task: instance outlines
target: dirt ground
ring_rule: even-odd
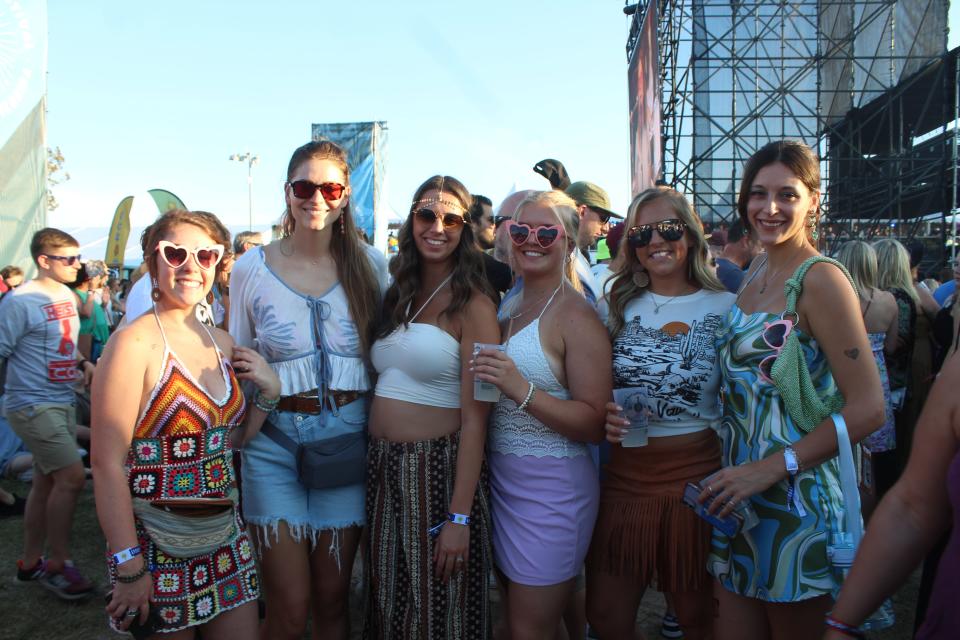
[[[108,628],[103,608],[102,593],[106,584],[104,552],[105,544],[97,523],[91,486],[89,482],[79,502],[73,535],[75,562],[85,574],[100,586],[101,595],[76,603],[65,603],[37,585],[16,585],[13,580],[16,569],[15,563],[20,554],[22,518],[0,518],[0,640],[115,640],[131,636],[116,634]],[[913,611],[919,580],[919,571],[900,589],[894,600],[898,623],[893,628],[869,636],[881,640],[907,640],[912,637]],[[663,597],[655,591],[648,591],[638,612],[638,626],[650,640],[660,638],[659,631],[664,605]],[[351,608],[353,624],[352,638],[360,638],[360,568],[357,562]],[[0,486],[23,496],[27,494],[28,486],[12,481],[0,480]],[[493,588],[490,595],[496,604],[500,599]]]

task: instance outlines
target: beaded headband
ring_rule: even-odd
[[[423,198],[413,202],[413,208],[416,209],[418,205],[433,204],[437,203],[445,205],[452,208],[456,208],[466,212],[467,208],[460,203],[454,200],[444,199],[443,186],[445,178],[441,176],[440,186],[437,188],[438,196],[430,198]]]

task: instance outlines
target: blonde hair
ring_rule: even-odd
[[[576,240],[579,230],[579,219],[576,202],[571,198],[561,191],[536,191],[531,193],[519,203],[512,217],[513,220],[519,222],[524,211],[531,206],[537,206],[551,211],[564,229],[564,238],[558,239],[567,243],[564,260],[562,264],[563,276],[562,284],[570,286],[577,292],[583,296],[583,286],[577,274],[574,262],[576,259],[572,252],[577,251]],[[504,303],[501,313],[509,314],[523,301],[522,288],[520,294],[513,296]],[[509,255],[510,266],[516,272],[516,265],[514,259],[514,253],[517,247],[513,247]]]
[[[709,262],[709,252],[701,221],[690,203],[682,193],[667,187],[652,187],[638,194],[630,205],[624,225],[626,230],[619,243],[618,256],[622,256],[620,265],[613,277],[610,290],[609,321],[611,335],[617,336],[625,324],[625,308],[630,301],[645,293],[648,287],[640,287],[633,278],[634,273],[642,269],[635,250],[629,247],[628,238],[629,230],[636,225],[642,208],[658,200],[665,200],[676,215],[686,226],[686,236],[691,242],[687,257],[688,279],[701,288],[710,291],[727,291],[716,276]]]
[[[877,255],[872,246],[862,240],[850,240],[841,245],[836,255],[836,259],[846,267],[853,280],[857,290],[861,296],[872,289],[877,287]]]
[[[910,258],[908,250],[898,241],[894,239],[883,239],[874,242],[873,247],[876,253],[878,270],[877,281],[878,288],[888,291],[892,289],[899,289],[908,294],[917,306],[921,303],[915,288],[910,267]]]

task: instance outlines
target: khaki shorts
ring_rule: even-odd
[[[38,404],[7,412],[7,417],[12,429],[17,436],[21,438],[34,457],[34,464],[44,475],[67,467],[81,460],[76,439],[76,412],[73,405],[55,404]]]

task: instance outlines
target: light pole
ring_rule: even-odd
[[[228,159],[232,161],[247,162],[248,166],[248,175],[247,179],[248,185],[248,215],[249,221],[248,226],[248,230],[252,231],[252,167],[259,162],[259,156],[253,155],[248,151],[242,154],[232,154]]]

